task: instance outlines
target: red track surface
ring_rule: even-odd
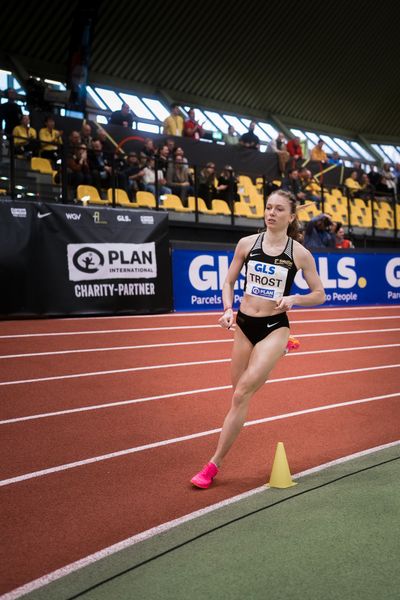
[[[344,402],[349,406],[283,418],[245,428],[232,450],[214,486],[206,492],[192,489],[188,479],[208,458],[216,443],[217,434],[181,441],[17,481],[1,485],[2,560],[1,594],[86,556],[150,528],[266,483],[277,441],[284,441],[292,472],[297,472],[349,454],[400,439],[399,396],[353,405],[354,400],[398,393],[400,353],[400,309],[384,307],[378,309],[294,311],[291,316],[293,333],[301,339],[301,349],[280,361],[271,376],[271,380],[252,400],[248,421]],[[0,358],[1,421],[37,415],[34,419],[1,424],[0,448],[2,459],[0,477],[2,481],[70,463],[219,428],[230,403],[230,389],[175,395],[183,392],[230,385],[229,362],[232,335],[215,326],[216,315],[167,316],[6,322],[0,324],[0,336],[43,334],[32,337],[0,337],[0,356],[32,354],[36,356]],[[92,406],[155,397],[147,401],[87,410]],[[314,336],[318,333],[349,332],[382,329],[378,332]],[[173,344],[165,347],[121,349],[121,346]],[[98,351],[42,355],[36,354],[86,349]],[[82,410],[58,415],[42,415],[73,409]],[[387,348],[359,349],[354,348],[383,345]],[[222,340],[217,343],[192,344],[209,340]],[[72,335],[47,335],[76,332]],[[208,364],[186,364],[204,361]],[[170,398],[157,398],[168,393]],[[313,354],[301,353],[326,350]],[[118,331],[129,329],[148,331]]]

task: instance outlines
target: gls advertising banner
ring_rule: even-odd
[[[172,295],[167,214],[106,208],[94,208],[52,204],[0,202],[0,277],[1,281],[0,312],[6,315],[48,315],[169,312],[172,308]]]
[[[378,304],[391,304],[400,303],[400,256],[388,253],[368,252],[353,252],[348,254],[341,252],[315,254],[316,265],[325,289],[327,298],[326,306],[344,306]],[[229,265],[233,257],[233,251],[202,251],[173,249],[173,271],[174,305],[175,310],[222,310],[221,291]],[[300,271],[296,276],[291,293],[307,293],[308,287]],[[244,282],[243,271],[234,289],[234,305],[236,309],[243,294]]]

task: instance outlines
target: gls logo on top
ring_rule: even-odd
[[[157,277],[157,267],[155,247],[154,242],[139,244],[117,243],[71,244],[67,244],[67,254],[69,277],[70,281],[109,279],[148,279]]]

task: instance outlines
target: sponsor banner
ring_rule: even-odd
[[[2,292],[0,296],[0,312],[4,315],[53,315],[169,312],[172,308],[172,291],[168,231],[168,218],[166,214],[132,210],[72,206],[42,203],[0,202],[0,277]]]
[[[342,251],[328,253],[319,253],[314,255],[318,271],[324,286],[327,298],[325,306],[347,306],[400,303],[400,257],[392,253],[368,252],[367,251],[346,253]],[[173,274],[174,306],[175,310],[221,310],[223,306],[221,292],[228,268],[233,256],[233,251],[201,251],[181,249],[173,249]],[[261,292],[254,295],[269,297],[272,293],[269,288],[276,286],[278,282],[271,282],[271,274],[259,272],[253,267],[254,274],[260,276]],[[234,288],[234,307],[238,308],[244,290],[244,269]],[[300,270],[296,276],[291,293],[307,293],[308,287]]]

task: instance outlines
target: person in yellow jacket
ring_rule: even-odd
[[[319,139],[317,144],[311,151],[310,155],[310,159],[313,161],[318,161],[323,163],[327,163],[328,162],[328,158],[326,153],[323,149],[324,144],[323,140]]]
[[[40,148],[40,154],[42,158],[47,158],[52,162],[54,167],[57,160],[58,160],[60,153],[60,149],[59,147],[62,143],[62,131],[55,129],[55,122],[53,116],[48,116],[45,120],[45,127],[41,128],[39,132]]]
[[[176,104],[172,104],[170,116],[165,119],[164,122],[163,135],[181,136],[183,135],[184,120],[180,112],[179,106]]]
[[[22,115],[20,121],[20,125],[15,126],[12,133],[14,137],[14,146],[16,155],[21,156],[31,156],[36,150],[37,131],[30,125],[30,120],[29,115]]]

